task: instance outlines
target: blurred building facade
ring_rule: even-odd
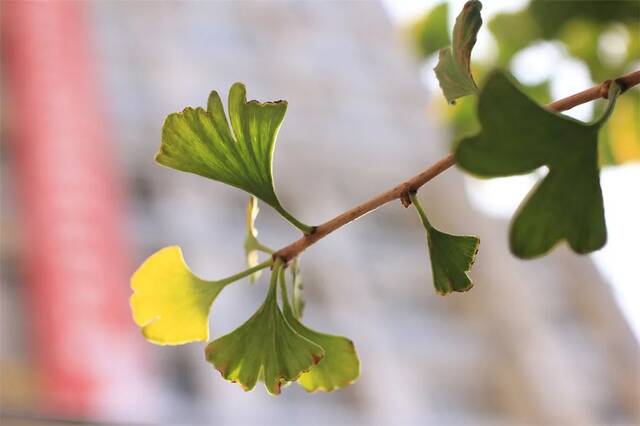
[[[361,378],[350,388],[329,394],[310,395],[293,385],[277,398],[266,395],[261,386],[247,395],[237,385],[226,383],[203,358],[203,344],[174,348],[147,346],[149,383],[143,383],[150,396],[136,407],[139,395],[123,386],[121,397],[132,402],[94,415],[106,418],[134,418],[165,423],[268,424],[296,423],[319,424],[634,424],[640,422],[639,347],[618,309],[609,288],[586,257],[578,257],[561,246],[544,259],[522,262],[508,254],[507,224],[474,212],[465,198],[461,173],[452,169],[419,193],[435,225],[446,232],[479,235],[482,242],[473,275],[476,285],[470,292],[441,298],[433,292],[424,236],[415,212],[398,204],[386,206],[324,240],[301,257],[307,301],[305,322],[315,329],[346,335],[354,340],[362,362]],[[319,223],[420,171],[447,152],[447,132],[424,111],[430,94],[420,84],[418,67],[393,30],[380,4],[368,2],[99,2],[86,8],[94,32],[97,59],[121,167],[129,190],[127,234],[136,255],[130,270],[156,249],[179,243],[194,272],[213,279],[241,270],[245,195],[214,182],[154,165],[163,117],[188,105],[204,105],[210,89],[225,95],[232,82],[244,81],[250,98],[262,100],[287,99],[290,106],[278,139],[274,168],[281,201],[307,223]],[[34,394],[14,366],[30,372],[24,324],[29,315],[24,309],[21,276],[12,268],[22,249],[11,231],[20,211],[12,194],[10,152],[2,155],[2,371],[3,410],[32,408]],[[212,337],[224,334],[243,322],[263,300],[265,282],[252,287],[242,282],[225,289],[212,308]],[[277,248],[297,236],[265,206],[258,220],[261,240]]]

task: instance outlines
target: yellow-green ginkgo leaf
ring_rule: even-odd
[[[294,331],[285,319],[277,302],[277,282],[281,263],[276,261],[272,273],[270,287],[264,302],[249,320],[230,333],[215,340],[208,345],[205,352],[207,360],[212,363],[225,379],[240,384],[245,391],[253,390],[258,380],[263,381],[268,392],[275,395],[280,393],[282,385],[295,380],[303,373],[314,367],[325,354],[321,347]]]
[[[286,287],[284,270],[280,270],[281,295],[283,302],[283,312],[286,320],[296,332],[322,347],[325,355],[315,367],[309,371],[302,374],[298,379],[298,384],[308,391],[313,392],[318,390],[329,392],[347,386],[356,380],[360,372],[360,363],[353,342],[345,337],[320,333],[305,326],[296,318],[288,299]]]
[[[287,101],[264,102],[247,101],[245,85],[236,82],[230,89],[228,101],[228,109],[231,126],[227,120],[220,97],[216,91],[211,92],[206,110],[200,107],[195,108],[187,107],[182,112],[170,114],[165,120],[162,131],[162,142],[155,160],[160,164],[178,170],[192,173],[225,183],[243,190],[257,197],[274,208],[287,220],[306,234],[313,232],[314,228],[300,222],[283,208],[276,194],[272,172],[272,161],[276,138],[287,108]]]
[[[206,341],[209,337],[208,317],[211,305],[218,294],[229,281],[205,281],[193,274],[185,263],[181,250],[178,246],[171,246],[162,249],[148,258],[132,276],[131,285],[133,292],[130,302],[135,322],[140,327],[145,338],[154,343],[164,345],[177,345],[197,341]]]

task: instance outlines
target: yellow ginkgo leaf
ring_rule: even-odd
[[[151,342],[162,345],[178,345],[196,341],[207,341],[209,336],[208,318],[211,305],[218,294],[229,282],[228,280],[218,281],[206,281],[199,278],[190,271],[184,260],[180,246],[170,246],[160,250],[148,258],[132,276],[131,285],[134,293],[129,300],[136,324],[141,327],[144,337]]]

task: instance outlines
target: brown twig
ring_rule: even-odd
[[[578,105],[586,103],[601,98],[607,98],[609,86],[610,86],[612,80],[607,80],[598,85],[578,93],[559,100],[547,105],[547,108],[554,111],[564,111],[572,108]],[[634,86],[640,83],[640,70],[625,75],[615,80],[621,87],[623,93],[629,88]]]
[[[277,251],[273,255],[274,259],[279,257],[286,263],[298,255],[307,248],[334,231],[347,224],[387,203],[397,199],[403,200],[403,204],[406,208],[411,204],[406,202],[409,193],[416,191],[422,186],[455,164],[455,156],[450,153],[414,177],[394,187],[316,227],[313,233],[302,237],[296,241]],[[611,80],[607,80],[589,89],[551,103],[546,106],[547,109],[558,112],[567,110],[579,105],[598,99],[607,97]],[[640,83],[640,70],[625,75],[615,80],[622,88],[622,92]]]

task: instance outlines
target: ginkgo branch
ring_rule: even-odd
[[[389,202],[400,199],[405,207],[410,205],[409,193],[414,192],[431,180],[457,163],[454,156],[451,152],[415,176],[359,205],[340,214],[328,221],[316,227],[314,232],[309,235],[305,235],[299,239],[275,252],[272,257],[281,259],[286,263],[294,258],[307,248],[336,230]],[[599,84],[583,91],[548,104],[546,108],[552,111],[559,112],[568,110],[576,106],[595,100],[607,97],[608,89],[613,80],[607,80]],[[614,80],[621,86],[623,92],[636,85],[640,84],[640,69],[620,77]]]
[[[132,276],[130,303],[134,320],[147,340],[160,345],[177,345],[210,339],[209,318],[214,301],[226,286],[243,278],[255,283],[263,269],[271,268],[271,280],[264,302],[249,319],[232,331],[208,343],[205,358],[228,380],[240,384],[244,390],[251,390],[261,380],[270,394],[279,394],[283,385],[296,380],[308,392],[333,390],[347,386],[359,376],[360,364],[353,342],[345,337],[319,333],[300,322],[304,305],[298,255],[308,247],[343,226],[389,202],[399,199],[404,207],[414,206],[424,231],[433,285],[439,295],[468,291],[474,284],[469,274],[479,248],[479,236],[449,234],[432,225],[417,196],[417,190],[455,164],[460,170],[479,177],[491,178],[524,174],[545,166],[549,172],[535,185],[513,218],[508,235],[512,254],[526,260],[546,254],[559,242],[565,242],[578,254],[590,253],[603,247],[607,239],[598,155],[599,132],[612,113],[620,94],[640,83],[640,71],[636,71],[543,106],[533,101],[505,71],[490,72],[479,87],[471,72],[471,55],[482,21],[480,0],[468,0],[455,21],[450,45],[440,50],[434,71],[445,98],[452,104],[464,96],[476,96],[479,131],[458,141],[454,153],[448,154],[419,174],[316,227],[301,223],[284,208],[277,196],[273,173],[273,157],[278,131],[286,114],[287,101],[263,102],[247,100],[245,84],[237,82],[230,87],[226,112],[219,94],[212,90],[205,107],[188,107],[167,116],[162,128],[161,147],[155,159],[159,164],[233,186],[252,195],[246,209],[245,261],[248,269],[220,280],[204,280],[191,271],[178,245],[164,247],[145,260]],[[276,252],[260,242],[255,224],[259,199],[304,233],[301,238]],[[584,123],[556,113],[603,97],[609,101],[596,120]],[[287,275],[293,294],[288,295]],[[261,251],[266,260],[258,264]]]
[[[547,108],[554,111],[564,111],[585,103],[602,98],[607,98],[609,87],[613,80],[607,80],[602,83],[578,93],[569,96],[549,104]],[[616,79],[615,80],[622,89],[621,93],[623,93],[630,88],[640,84],[640,70],[629,73]]]

